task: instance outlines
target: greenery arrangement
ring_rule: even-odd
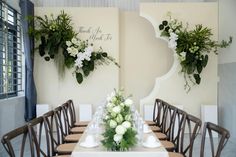
[[[132,100],[123,96],[123,92],[122,90],[116,91],[114,92],[106,98],[108,102],[105,108],[106,110],[106,115],[104,120],[105,126],[105,131],[103,134],[104,139],[101,141],[104,147],[112,151],[126,151],[130,148],[136,145],[137,141],[136,133],[137,135],[137,133],[134,127],[133,121],[131,113],[131,106],[134,102]]]
[[[46,14],[43,18],[39,16],[30,17],[29,20],[35,22],[35,27],[31,27],[29,30],[29,34],[34,37],[38,46],[36,46],[41,57],[44,57],[45,60],[48,61],[52,58],[54,60],[58,69],[59,75],[63,76],[65,71],[65,67],[70,68],[74,68],[77,81],[79,84],[83,82],[84,77],[86,77],[95,69],[96,65],[108,64],[112,62],[119,67],[119,66],[115,59],[108,55],[108,53],[103,51],[101,47],[98,51],[93,50],[93,44],[89,44],[88,40],[84,41],[80,40],[77,36],[79,34],[74,31],[71,22],[71,17],[63,11],[55,18],[52,14],[49,18]]]
[[[160,36],[166,38],[168,42],[168,47],[174,50],[176,53],[180,62],[181,68],[181,73],[183,73],[185,80],[185,89],[188,93],[191,88],[190,82],[192,82],[192,85],[199,84],[201,83],[201,75],[202,71],[207,65],[209,57],[209,53],[213,52],[217,55],[217,48],[225,48],[232,43],[232,37],[229,38],[229,41],[224,41],[224,40],[219,43],[216,41],[211,40],[212,34],[213,36],[211,29],[203,26],[200,24],[195,26],[194,30],[188,30],[188,24],[185,28],[182,23],[176,19],[172,19],[170,13],[168,13],[169,20],[165,20],[159,25],[159,29],[161,33]]]

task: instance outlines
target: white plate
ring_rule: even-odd
[[[82,142],[81,141],[80,146],[88,148],[90,148],[96,147],[100,144],[96,143],[88,144],[84,142]]]
[[[143,133],[151,133],[153,131],[150,129],[148,130],[143,131]]]
[[[153,143],[148,143],[144,142],[143,145],[145,147],[150,148],[154,148],[161,147],[161,144],[159,142]]]

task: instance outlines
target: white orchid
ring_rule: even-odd
[[[116,134],[121,135],[122,135],[126,132],[126,128],[124,126],[120,125],[118,125],[115,130]]]

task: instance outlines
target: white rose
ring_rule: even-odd
[[[120,106],[123,107],[126,105],[123,103],[121,103]]]
[[[131,119],[131,115],[126,115],[125,118],[126,121],[130,121]]]
[[[113,120],[110,120],[109,126],[112,128],[116,128],[117,124],[117,122]]]
[[[105,118],[105,120],[109,119],[109,116],[106,115]]]
[[[69,41],[66,41],[66,45],[69,47],[73,44]]]
[[[124,103],[125,103],[126,106],[131,106],[133,103],[134,102],[130,99],[126,99]]]
[[[116,134],[122,135],[126,132],[126,128],[121,125],[118,125],[115,130],[116,132]]]
[[[126,128],[127,129],[131,127],[131,123],[128,121],[126,121],[122,123],[122,126]]]
[[[74,44],[77,44],[78,42],[76,38],[72,38],[71,42]]]
[[[116,113],[111,113],[112,118],[113,117],[116,117]]]
[[[123,137],[122,135],[116,134],[115,134],[113,138],[116,143],[117,141],[117,143],[121,141]]]
[[[113,106],[113,104],[111,103],[107,103],[107,108],[112,108]]]
[[[116,97],[112,97],[111,101],[112,99],[112,102],[116,102],[117,100],[117,98]]]
[[[119,106],[115,106],[112,110],[113,112],[117,114],[120,113],[121,109],[121,107]]]
[[[67,50],[69,54],[72,52],[72,48],[68,47]]]
[[[120,114],[118,114],[116,118],[116,120],[118,123],[122,123],[123,119],[122,115]]]

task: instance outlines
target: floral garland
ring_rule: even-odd
[[[123,91],[115,91],[108,96],[107,100],[108,102],[105,108],[106,110],[106,115],[104,119],[105,127],[105,131],[103,134],[104,139],[101,141],[104,147],[105,147],[109,150],[114,151],[127,151],[137,143],[137,139],[136,135],[137,133],[134,127],[134,125],[132,119],[131,110],[131,106],[134,102],[132,100],[128,98],[124,98],[123,93]]]
[[[34,22],[36,27],[30,27],[29,32],[30,35],[35,38],[36,42],[38,45],[37,49],[41,57],[45,57],[43,58],[48,62],[51,58],[55,61],[58,71],[61,76],[64,76],[65,67],[70,68],[75,68],[74,72],[76,76],[77,81],[80,85],[83,82],[84,78],[88,76],[94,70],[97,65],[108,64],[112,62],[119,67],[119,64],[101,48],[97,51],[93,49],[93,44],[89,44],[88,40],[84,41],[80,40],[77,36],[79,34],[74,31],[71,22],[71,17],[62,11],[55,19],[53,15],[49,17],[45,14],[44,18],[37,16],[29,17],[29,22]]]
[[[201,83],[201,75],[202,71],[206,66],[208,62],[208,58],[209,58],[208,54],[213,51],[216,55],[218,48],[225,48],[232,43],[232,37],[229,38],[229,41],[225,41],[223,40],[220,44],[216,41],[211,40],[212,35],[211,29],[204,27],[201,25],[196,25],[193,30],[188,30],[188,24],[185,28],[182,23],[176,19],[171,19],[171,13],[168,13],[169,20],[165,20],[159,25],[159,29],[161,33],[160,36],[165,38],[168,42],[168,47],[175,51],[177,55],[180,62],[181,68],[181,73],[183,73],[185,81],[185,89],[188,93],[191,88],[190,81],[193,85]]]

